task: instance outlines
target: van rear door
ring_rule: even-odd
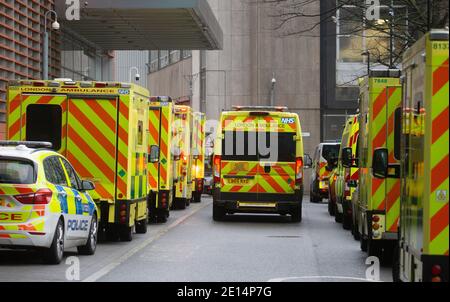
[[[126,193],[126,185],[122,179],[117,179],[116,166],[117,126],[118,106],[117,97],[108,98],[104,96],[93,99],[73,96],[68,102],[67,143],[67,148],[66,157],[72,164],[81,177],[92,180],[96,184],[96,189],[90,195],[95,199],[113,199],[115,195],[115,184],[118,180],[118,190]]]

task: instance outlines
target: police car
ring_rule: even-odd
[[[65,249],[77,247],[79,254],[88,255],[93,255],[96,251],[98,227],[98,209],[87,191],[95,189],[92,182],[80,179],[71,164],[62,155],[50,150],[52,143],[38,142],[22,142],[0,141],[0,248],[17,249],[36,249],[40,250],[47,264],[60,264]]]

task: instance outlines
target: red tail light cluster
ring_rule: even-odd
[[[120,211],[119,214],[120,218],[120,222],[123,224],[127,222],[127,206],[126,204],[122,204],[120,207]]]
[[[431,270],[432,277],[431,281],[434,282],[442,282],[441,273],[442,273],[442,269],[440,265],[434,265]]]
[[[33,193],[17,195],[14,196],[16,200],[23,204],[32,204],[36,205],[43,204],[47,204],[51,202],[52,196],[52,191],[49,189],[41,189]]]
[[[296,184],[302,184],[303,180],[303,158],[301,157],[297,157],[296,160],[296,178],[295,180]]]
[[[215,156],[214,157],[213,163],[214,167],[214,183],[220,183],[221,164],[221,156],[217,155]]]
[[[162,192],[161,195],[161,205],[164,209],[166,207],[167,203],[167,194],[166,192]]]

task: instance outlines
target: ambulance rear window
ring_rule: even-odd
[[[0,158],[0,183],[5,184],[31,184],[35,183],[36,179],[34,165],[30,162],[11,159]]]
[[[60,105],[48,105],[32,104],[27,107],[26,124],[26,141],[40,141],[51,142],[54,150],[58,151],[61,147],[62,118],[62,110]]]
[[[296,154],[296,142],[294,138],[295,133],[258,132],[246,131],[225,131],[222,143],[222,160],[245,161],[295,162]]]
[[[340,145],[338,144],[334,145],[323,145],[322,152],[322,157],[327,161],[328,161],[333,158],[337,158],[339,153]]]

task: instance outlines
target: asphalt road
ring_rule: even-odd
[[[147,235],[135,235],[131,243],[100,243],[94,256],[78,256],[76,252],[67,252],[65,262],[57,266],[44,265],[34,252],[0,250],[0,281],[74,281],[74,277],[83,281],[188,281],[283,281],[287,282],[316,281],[363,281],[369,266],[365,264],[367,255],[360,251],[358,242],[328,215],[326,204],[311,204],[305,196],[302,224],[291,223],[289,217],[260,215],[235,215],[222,222],[214,222],[211,216],[212,206],[210,197],[204,197],[201,204],[193,204],[185,211],[172,211],[168,224],[150,225]],[[380,281],[392,281],[390,267],[380,267]],[[80,265],[79,276],[75,273],[78,260]]]

